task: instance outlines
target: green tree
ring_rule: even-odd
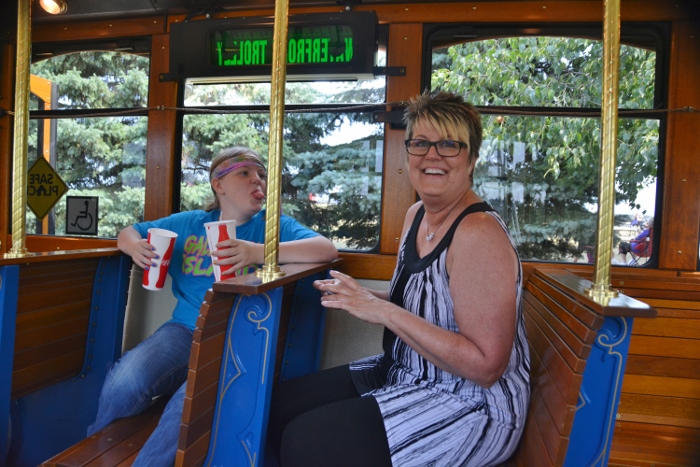
[[[500,211],[519,240],[519,249],[524,259],[563,260],[578,256],[594,242],[596,219],[591,209],[598,201],[598,169],[600,153],[600,119],[584,116],[558,115],[561,108],[586,110],[600,108],[602,103],[602,42],[589,40],[546,37],[519,37],[462,43],[434,51],[433,57],[432,88],[460,93],[476,105],[508,107],[514,115],[484,117],[484,144],[475,176],[475,187]],[[619,120],[616,179],[616,201],[634,203],[640,189],[656,177],[658,161],[658,120],[628,118]],[[623,45],[620,56],[620,107],[627,109],[653,109],[655,52]],[[524,116],[517,115],[521,107],[548,108]]]
[[[100,196],[99,236],[114,237],[122,228],[143,219],[146,137],[147,121],[145,117],[127,115],[103,117],[86,115],[57,119],[54,146],[54,167],[69,188],[67,195]],[[137,109],[147,105],[149,59],[140,56],[122,53],[102,52],[80,52],[55,57],[32,64],[32,74],[52,81],[57,93],[52,98],[52,110]],[[39,148],[38,129],[50,124],[50,120],[32,121],[29,149],[31,165],[43,150]],[[55,228],[57,233],[65,233],[65,197],[56,205]]]
[[[282,179],[281,184],[283,212],[334,240],[340,246],[365,249],[373,247],[378,241],[381,182],[379,174],[375,174],[376,152],[376,140],[382,136],[378,124],[372,135],[349,143],[333,146],[323,143],[322,139],[355,123],[370,123],[370,113],[347,113],[339,109],[326,112],[286,113],[284,121]],[[208,169],[211,159],[223,148],[234,145],[245,145],[259,151],[264,159],[268,159],[269,111],[231,114],[217,113],[214,107],[233,102],[265,106],[269,103],[269,84],[231,84],[224,86],[191,86],[186,89],[185,98],[188,106],[213,107],[211,114],[185,116],[183,136],[183,177],[181,210],[199,208],[211,198],[211,191],[201,189],[201,184],[208,185]],[[378,91],[372,88],[362,91],[352,87],[348,90],[343,89],[331,96],[323,96],[312,84],[295,83],[287,87],[285,98],[287,103],[332,102],[343,103],[378,99]],[[323,202],[315,202],[309,198],[315,195],[327,200]]]

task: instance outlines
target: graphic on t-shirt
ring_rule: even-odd
[[[200,276],[213,276],[213,267],[205,235],[203,236],[190,235],[186,239],[183,254],[182,272],[187,275]]]
[[[195,276],[213,276],[213,265],[211,262],[210,252],[207,244],[206,235],[202,236],[191,235],[186,238],[183,255],[182,270],[184,274]],[[232,273],[228,272],[225,276],[222,274],[222,280],[236,276],[246,275],[255,272],[259,266],[257,265],[249,265]],[[220,234],[220,239],[225,240],[229,238],[224,225],[224,229]],[[231,264],[227,266],[222,266],[222,273],[231,268]]]

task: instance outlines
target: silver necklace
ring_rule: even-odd
[[[430,227],[429,222],[427,218],[427,211],[426,214],[426,218],[425,216],[426,224],[426,230],[427,234],[424,238],[428,241],[432,241],[432,240],[435,236],[436,233],[450,215],[452,212],[460,203],[458,201],[458,203],[454,205],[448,213],[447,215],[432,232],[430,232]]]

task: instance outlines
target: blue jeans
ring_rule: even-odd
[[[156,429],[141,450],[132,467],[145,466],[170,466],[174,464],[184,402],[186,382],[192,337],[192,330],[183,325],[175,323],[164,323],[154,334],[126,353],[114,364],[107,375],[100,397],[96,420],[88,429],[87,435],[90,436],[117,419],[139,414],[149,407],[155,397],[173,395],[167,405]]]

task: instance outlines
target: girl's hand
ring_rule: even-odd
[[[264,245],[237,239],[228,239],[216,244],[216,250],[212,252],[215,264],[222,266],[232,265],[232,269],[235,271],[252,264],[262,264],[264,261]]]
[[[157,265],[151,260],[159,258],[159,255],[154,251],[154,247],[145,239],[140,239],[134,244],[131,256],[134,263],[146,270],[147,270],[151,267],[155,267]]]

